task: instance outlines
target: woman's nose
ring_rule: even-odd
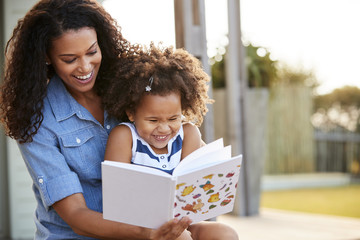
[[[80,63],[80,64],[79,68],[80,72],[84,73],[88,73],[91,69],[91,66],[90,61],[84,60],[83,59]]]

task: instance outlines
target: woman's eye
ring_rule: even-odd
[[[75,57],[74,59],[68,60],[62,60],[66,63],[69,64],[74,62],[75,61]]]
[[[97,50],[90,52],[89,55],[95,55],[97,52]]]

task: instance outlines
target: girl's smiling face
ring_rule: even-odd
[[[143,96],[134,112],[127,111],[127,114],[130,121],[133,121],[136,127],[138,134],[151,146],[155,153],[160,154],[167,153],[167,145],[170,139],[174,137],[180,129],[182,122],[181,118],[182,114],[181,107],[181,99],[180,94],[176,92],[173,92],[165,96],[146,94]]]
[[[93,92],[93,87],[101,64],[102,56],[98,43],[96,31],[92,28],[85,27],[78,30],[70,30],[66,32],[58,38],[54,39],[47,57],[47,61],[54,67],[55,71],[63,81],[68,91],[72,94],[74,98],[79,95],[89,92]]]

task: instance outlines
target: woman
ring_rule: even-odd
[[[87,237],[106,239],[176,239],[190,224],[189,219],[174,220],[167,223],[158,229],[152,230],[104,220],[102,216],[101,162],[104,156],[105,148],[109,132],[118,122],[108,116],[102,105],[102,97],[106,92],[109,79],[116,75],[115,70],[131,59],[139,50],[123,38],[115,21],[95,0],[40,0],[18,23],[5,49],[6,59],[5,77],[1,88],[0,107],[0,116],[7,135],[17,140],[20,150],[33,181],[33,189],[37,202],[35,218],[36,230],[35,239],[88,239]]]

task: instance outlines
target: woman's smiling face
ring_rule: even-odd
[[[77,95],[85,94],[89,92],[93,92],[93,87],[101,64],[102,56],[98,43],[96,31],[92,28],[85,27],[78,30],[70,30],[66,32],[58,38],[54,39],[47,57],[47,61],[54,67],[56,73],[63,81],[69,92],[76,98]]]

